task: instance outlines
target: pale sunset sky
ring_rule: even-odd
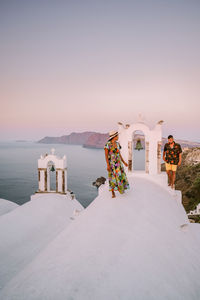
[[[113,129],[118,129],[117,122],[130,123],[137,121],[138,114],[142,114],[148,125],[153,126],[160,120],[164,120],[163,129],[163,137],[173,133],[175,138],[187,139],[193,141],[200,141],[200,0],[148,0],[144,1],[112,0],[61,0],[48,1],[40,0],[0,0],[0,95],[1,107],[0,130],[0,140],[9,140],[20,139],[37,140],[47,136],[61,136],[72,132],[93,131],[105,133]]]

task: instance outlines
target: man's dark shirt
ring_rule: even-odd
[[[164,147],[164,152],[166,152],[165,155],[166,162],[170,164],[178,165],[179,159],[179,153],[182,153],[182,150],[180,144],[174,142],[173,148],[171,148],[169,143],[166,143]]]

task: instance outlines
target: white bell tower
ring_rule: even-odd
[[[142,131],[144,135],[145,139],[145,173],[152,175],[161,173],[161,157],[162,135],[162,128],[163,120],[159,121],[154,127],[155,128],[151,129],[146,125],[140,114],[139,121],[135,123],[123,125],[122,123],[118,122],[119,141],[122,147],[121,152],[124,158],[128,163],[128,172],[134,172],[133,167],[133,161],[134,157],[133,152],[133,142],[134,144],[133,137],[135,131]]]
[[[66,157],[65,155],[61,158],[55,155],[55,150],[53,147],[51,150],[51,154],[47,154],[43,155],[40,156],[40,159],[38,159],[38,185],[39,187],[37,192],[40,193],[49,193],[51,192],[65,194],[67,193],[67,166]],[[50,174],[51,170],[52,170],[56,172],[56,190],[51,190],[50,185]]]

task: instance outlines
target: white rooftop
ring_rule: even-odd
[[[4,199],[0,198],[0,216],[9,212],[18,207],[18,204],[15,203],[11,201]]]
[[[71,196],[67,195],[45,193],[43,194],[36,194],[31,196],[31,200],[22,205],[19,206],[10,212],[5,214],[0,217],[0,295],[1,293],[1,289],[40,253],[62,230],[68,226],[71,221],[75,218],[74,213],[77,210],[81,211],[83,208],[77,200],[71,200]]]
[[[25,263],[21,260],[21,268],[11,276],[7,275],[7,279],[0,293],[0,298],[7,300],[40,300],[44,299],[53,300],[71,299],[76,300],[113,300],[117,299],[156,300],[160,299],[173,300],[200,300],[199,280],[200,276],[200,224],[190,224],[180,201],[180,193],[171,191],[155,178],[148,181],[148,175],[136,173],[128,176],[131,188],[123,195],[116,193],[117,198],[111,198],[111,194],[108,190],[108,181],[100,189],[99,196],[69,224],[62,211],[63,202],[54,202],[55,210],[52,205],[49,217],[48,226],[43,226],[43,230],[47,233],[41,237],[50,240]],[[19,231],[26,232],[20,241],[16,239],[14,248],[10,249],[11,242],[4,246],[9,251],[7,261],[4,255],[2,264],[5,270],[8,264],[8,272],[14,272],[10,264],[20,257],[19,250],[21,246],[24,254],[32,250],[34,243],[31,242],[31,238],[35,239],[35,235],[40,235],[43,214],[48,206],[47,200],[40,209],[39,200],[37,208],[39,215],[38,219],[36,212],[32,220],[37,221],[39,225],[36,232],[30,236],[28,226],[21,226]],[[52,229],[47,227],[54,223],[60,224],[51,237]],[[28,221],[30,216],[22,209],[20,213],[22,218]],[[19,228],[16,222],[19,218],[13,217],[13,223]],[[7,236],[11,233],[7,222]],[[22,243],[26,243],[26,252],[23,247]]]

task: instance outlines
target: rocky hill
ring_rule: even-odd
[[[90,148],[103,148],[105,144],[109,137],[109,136],[108,132],[107,134],[97,133],[93,133],[93,134],[89,136],[85,143],[84,142],[83,147]]]
[[[191,210],[195,209],[197,204],[200,203],[200,147],[196,147],[196,148],[189,149],[184,151],[182,157],[182,162],[181,166],[178,167],[177,172],[175,184],[176,188],[177,189],[182,191],[182,202],[187,213]],[[200,217],[196,217],[195,221],[200,223]],[[162,166],[162,170],[166,169],[165,168],[164,163]]]
[[[57,143],[66,144],[83,145],[83,147],[90,148],[101,148],[103,149],[105,144],[109,137],[109,133],[101,133],[90,131],[85,131],[87,132],[75,133],[77,132],[72,132],[72,133],[68,135],[64,135],[60,137],[49,137],[47,136],[37,142],[40,143],[50,144]],[[185,148],[200,147],[200,143],[196,142],[189,142],[191,141],[177,139],[176,142],[180,143],[183,148]],[[138,138],[140,138],[143,148],[145,148],[145,140],[143,135],[139,134],[135,134],[134,139],[134,148]],[[162,137],[162,149],[167,141],[167,138]]]
[[[64,144],[68,144],[81,145],[85,144],[89,137],[93,135],[94,134],[98,134],[98,133],[90,131],[85,131],[87,132],[82,132],[80,133],[76,132],[72,132],[72,133],[68,135],[64,135],[60,137],[51,137],[47,136],[42,139],[38,141],[38,143],[53,144],[53,143]]]

